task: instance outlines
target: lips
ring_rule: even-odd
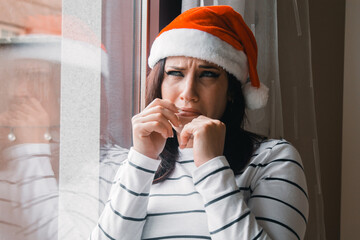
[[[191,108],[179,108],[179,112],[178,115],[182,117],[196,117],[200,115],[201,115],[203,114],[199,111],[195,109]]]

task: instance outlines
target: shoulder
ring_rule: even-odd
[[[292,144],[282,138],[281,140],[268,140],[261,143],[250,162],[248,167],[245,171],[250,179],[250,194],[248,203],[253,212],[258,218],[262,218],[263,226],[265,230],[271,231],[277,236],[272,228],[276,222],[281,223],[297,235],[299,240],[304,235],[307,223],[309,207],[308,204],[308,194],[305,173],[299,153]],[[284,213],[279,215],[279,212]]]
[[[246,170],[250,170],[253,174],[252,183],[253,186],[260,184],[262,182],[286,182],[298,187],[305,195],[307,198],[307,187],[304,169],[299,153],[292,144],[283,139],[279,140],[269,140],[262,142],[258,149],[257,149]]]
[[[283,139],[280,140],[267,140],[261,143],[257,150],[256,150],[245,171],[251,173],[252,177],[252,186],[259,184],[260,182],[274,180],[291,182],[300,185],[306,195],[307,190],[305,173],[301,158],[298,152],[292,144]]]
[[[303,169],[303,166],[300,155],[294,146],[289,142],[284,139],[269,139],[261,142],[259,146],[254,153],[249,163],[257,163],[268,164],[278,162],[291,162],[299,167]]]

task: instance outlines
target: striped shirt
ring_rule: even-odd
[[[193,149],[186,149],[180,150],[180,156],[176,163],[174,172],[163,182],[156,184],[152,184],[155,173],[161,161],[149,158],[131,149],[127,158],[116,174],[109,198],[96,226],[89,239],[132,239],[217,239],[221,240],[244,239],[303,239],[305,232],[308,214],[308,199],[306,182],[303,168],[299,154],[292,145],[283,140],[268,140],[261,144],[242,173],[235,176],[224,156],[217,157],[196,168],[193,159]]]
[[[59,192],[56,165],[58,165],[58,143],[45,144],[29,143],[15,145],[0,151],[0,240],[45,240],[68,239],[86,239],[97,219],[92,219],[90,214],[77,214],[76,204],[69,204],[62,206],[60,214],[69,213],[70,219],[66,219],[60,227],[58,222],[59,212]],[[67,194],[71,196],[76,196],[77,200],[85,206],[95,200],[99,202],[99,209],[102,210],[109,195],[109,192],[113,184],[112,180],[121,164],[126,158],[128,154],[128,150],[115,145],[105,144],[100,150],[101,154],[99,164],[100,173],[99,180],[99,196],[93,196],[84,191],[74,192],[66,186],[63,187],[61,194]],[[93,181],[81,168],[78,172],[83,182]],[[79,230],[84,224],[84,218],[87,224],[85,228]],[[77,166],[76,161],[72,166]],[[87,167],[83,165],[82,169]]]
[[[35,239],[40,240],[57,239],[58,216],[58,188],[56,179],[51,164],[51,149],[49,144],[21,144],[9,148],[3,151],[0,158],[0,239],[23,240],[30,240]]]

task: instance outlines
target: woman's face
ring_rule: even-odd
[[[168,100],[176,105],[180,110],[179,116],[182,123],[184,125],[200,115],[202,115],[214,119],[220,119],[225,111],[227,100],[228,79],[226,71],[216,65],[203,60],[189,57],[184,57],[168,57],[166,60],[164,70],[164,78],[161,87],[162,98]]]

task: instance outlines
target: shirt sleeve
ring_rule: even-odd
[[[137,152],[133,149],[130,149],[127,161],[121,166],[115,176],[115,182],[111,188],[109,198],[100,217],[97,225],[91,234],[90,239],[111,239],[134,240],[141,239],[142,230],[146,219],[150,188],[156,171],[161,161],[149,158]]]
[[[19,144],[4,150],[1,158],[0,167],[0,235],[7,239],[51,239],[57,232],[57,212],[58,190],[57,184],[51,164],[50,158],[51,153],[49,144]]]
[[[200,166],[194,173],[194,183],[197,190],[202,196],[204,201],[210,234],[212,239],[227,239],[231,240],[240,239],[303,239],[305,233],[308,210],[308,203],[305,177],[301,163],[300,156],[292,146],[288,144],[283,144],[274,146],[265,150],[258,155],[257,159],[263,159],[258,164],[254,163],[249,165],[247,170],[253,171],[250,189],[250,197],[246,200],[242,191],[236,183],[234,174],[224,156],[215,158]]]

